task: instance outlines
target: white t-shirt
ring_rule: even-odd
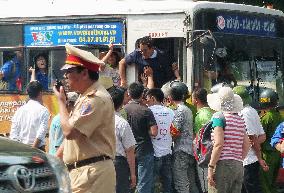
[[[128,122],[117,113],[115,115],[115,125],[116,143],[116,156],[122,156],[126,157],[125,149],[127,149],[136,144],[136,142],[130,126]]]
[[[158,127],[158,133],[156,137],[152,137],[152,142],[154,150],[154,156],[157,157],[161,157],[172,153],[171,147],[172,143],[172,138],[170,132],[170,126],[173,120],[174,116],[174,112],[170,109],[164,106],[160,105],[154,105],[149,107],[153,113]]]
[[[258,114],[256,110],[250,106],[245,106],[241,113],[245,121],[247,133],[249,135],[256,135],[257,137],[265,133],[261,124],[259,115]],[[244,167],[246,165],[247,165],[251,164],[257,161],[258,161],[257,157],[253,149],[251,147],[246,157],[243,162]]]

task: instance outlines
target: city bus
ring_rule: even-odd
[[[163,1],[119,1],[99,0],[95,1],[87,0],[76,1],[72,0],[43,0],[39,1],[31,0],[22,1],[12,0],[0,1],[0,67],[15,57],[15,52],[21,52],[23,57],[20,62],[20,81],[16,80],[16,89],[11,90],[3,78],[0,83],[0,133],[6,136],[9,132],[12,117],[17,108],[26,103],[27,97],[25,89],[31,77],[29,69],[35,66],[35,57],[39,54],[44,54],[48,64],[47,74],[48,78],[48,89],[44,91],[44,104],[51,111],[51,118],[57,113],[58,109],[56,100],[52,92],[52,87],[56,76],[61,79],[63,75],[59,68],[64,64],[65,56],[65,44],[68,43],[89,51],[98,57],[101,52],[107,51],[110,43],[114,44],[114,50],[118,52],[121,58],[135,49],[136,41],[143,36],[149,36],[153,38],[156,47],[164,51],[177,62],[182,81],[186,83],[190,91],[197,87],[205,87],[209,91],[218,84],[217,75],[226,74],[232,77],[230,84],[244,85],[250,87],[255,98],[260,89],[268,87],[277,91],[280,96],[280,105],[283,101],[283,71],[284,49],[284,15],[282,11],[241,4],[199,1],[201,2],[167,0]],[[136,65],[128,65],[127,70],[128,83],[138,80]],[[22,9],[15,10],[15,6]]]

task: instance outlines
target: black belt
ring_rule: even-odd
[[[69,171],[73,169],[78,168],[83,166],[88,165],[92,163],[99,162],[97,161],[102,161],[106,160],[111,159],[110,157],[106,156],[97,156],[99,157],[94,157],[78,161],[71,164],[66,164],[67,167]]]

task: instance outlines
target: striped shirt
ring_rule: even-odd
[[[232,160],[243,161],[242,157],[243,145],[245,130],[245,123],[243,118],[239,115],[235,113],[223,113],[223,115],[221,115],[225,117],[224,141],[224,143],[222,151],[219,160]],[[220,118],[222,121],[222,117],[220,117],[220,112],[218,112],[214,114],[212,118],[214,127],[219,126],[224,128],[224,124],[217,124],[220,123]],[[215,125],[214,122],[218,122]],[[212,137],[214,137],[213,134]]]

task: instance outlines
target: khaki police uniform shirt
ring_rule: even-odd
[[[86,136],[85,138],[70,140],[64,139],[64,146],[63,159],[65,163],[72,163],[89,158],[103,155],[111,157],[113,159],[115,155],[115,129],[114,118],[115,113],[113,103],[111,97],[104,87],[97,82],[96,82],[83,94],[79,98],[76,102],[73,112],[71,112],[69,122],[72,126]]]

